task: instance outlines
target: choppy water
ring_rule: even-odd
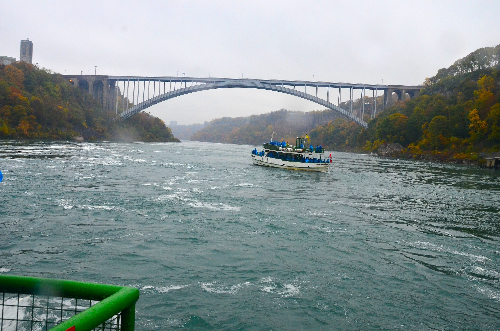
[[[0,145],[0,167],[5,179],[0,185],[0,273],[68,279],[133,286],[140,288],[141,296],[137,305],[136,330],[316,330],[349,329],[444,330],[467,329],[500,330],[500,177],[498,172],[449,165],[382,159],[364,155],[334,153],[334,167],[330,173],[297,172],[251,166],[250,151],[255,147],[188,142],[178,144],[54,143],[23,144],[3,141]]]

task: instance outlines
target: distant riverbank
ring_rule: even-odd
[[[417,154],[405,149],[399,144],[392,143],[380,146],[376,151],[370,154],[382,157],[398,158],[408,160],[418,160],[454,164],[465,165],[473,167],[481,167],[498,169],[500,165],[500,153],[496,152],[470,153],[456,153],[449,151],[446,152],[434,151],[421,152]]]

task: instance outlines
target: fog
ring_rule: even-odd
[[[417,85],[443,68],[480,47],[494,46],[500,43],[500,2],[495,1],[269,1],[138,1],[2,1],[0,15],[0,55],[19,58],[20,40],[28,38],[34,43],[33,63],[61,74],[103,74],[112,75],[216,77],[303,80],[376,84],[396,84]],[[224,116],[246,116],[283,109],[305,111],[322,109],[317,104],[294,97],[270,91],[226,89],[200,92],[175,98],[148,109],[150,113],[168,122],[172,120],[182,124],[200,123]]]

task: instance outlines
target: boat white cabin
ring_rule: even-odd
[[[331,153],[328,157],[324,152],[324,149],[320,146],[314,148],[311,144],[309,148],[305,148],[306,138],[298,138],[296,140],[296,145],[294,146],[289,145],[284,142],[271,141],[263,145],[263,150],[259,152],[256,148],[252,152],[252,156],[253,164],[263,166],[296,170],[323,171],[327,171],[329,166],[332,162],[332,158]]]

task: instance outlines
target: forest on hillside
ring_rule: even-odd
[[[76,137],[82,137],[86,140],[165,141],[178,141],[172,134],[171,130],[159,119],[145,113],[136,114],[127,121],[113,121],[115,114],[103,110],[101,105],[94,100],[91,95],[69,84],[62,76],[24,62],[17,62],[10,65],[0,65],[0,139],[70,140]]]
[[[457,61],[450,68],[440,69],[436,76],[426,79],[424,83],[425,88],[420,93],[418,97],[397,103],[382,113],[369,123],[368,130],[362,132],[358,135],[356,147],[371,151],[377,149],[379,145],[392,142],[399,143],[406,149],[402,152],[415,156],[430,154],[446,159],[475,159],[479,153],[500,151],[500,45],[494,47],[482,48]],[[322,132],[319,127],[317,133]]]
[[[500,150],[500,45],[493,47],[481,48],[458,60],[448,68],[440,69],[435,76],[425,80],[423,89],[417,97],[396,102],[372,119],[366,113],[364,118],[368,123],[368,129],[363,128],[355,123],[337,115],[331,110],[318,111],[305,113],[282,110],[268,114],[237,118],[225,118],[214,120],[192,136],[192,140],[210,141],[214,142],[258,145],[269,140],[273,131],[275,139],[293,141],[296,136],[303,136],[308,133],[313,144],[320,144],[330,150],[347,151],[375,151],[382,145],[390,143],[400,143],[404,149],[401,154],[417,157],[426,155],[443,159],[475,159],[479,153],[496,152]],[[374,100],[366,96],[365,100],[355,100],[354,111],[363,104],[372,104]],[[381,96],[376,103],[381,104]],[[340,106],[346,109],[347,103]]]
[[[179,125],[177,124],[169,126],[174,136],[181,140],[190,140],[193,135],[198,131],[202,129],[208,122],[203,123],[205,124],[199,124]]]
[[[282,110],[271,112],[271,113],[247,117],[231,118],[227,117],[214,120],[206,124],[203,129],[196,132],[191,138],[191,140],[214,142],[226,143],[259,145],[270,140],[274,134],[274,139],[284,140],[292,142],[298,136],[304,136],[316,126],[327,123],[339,117],[338,113],[332,110],[305,112]]]

